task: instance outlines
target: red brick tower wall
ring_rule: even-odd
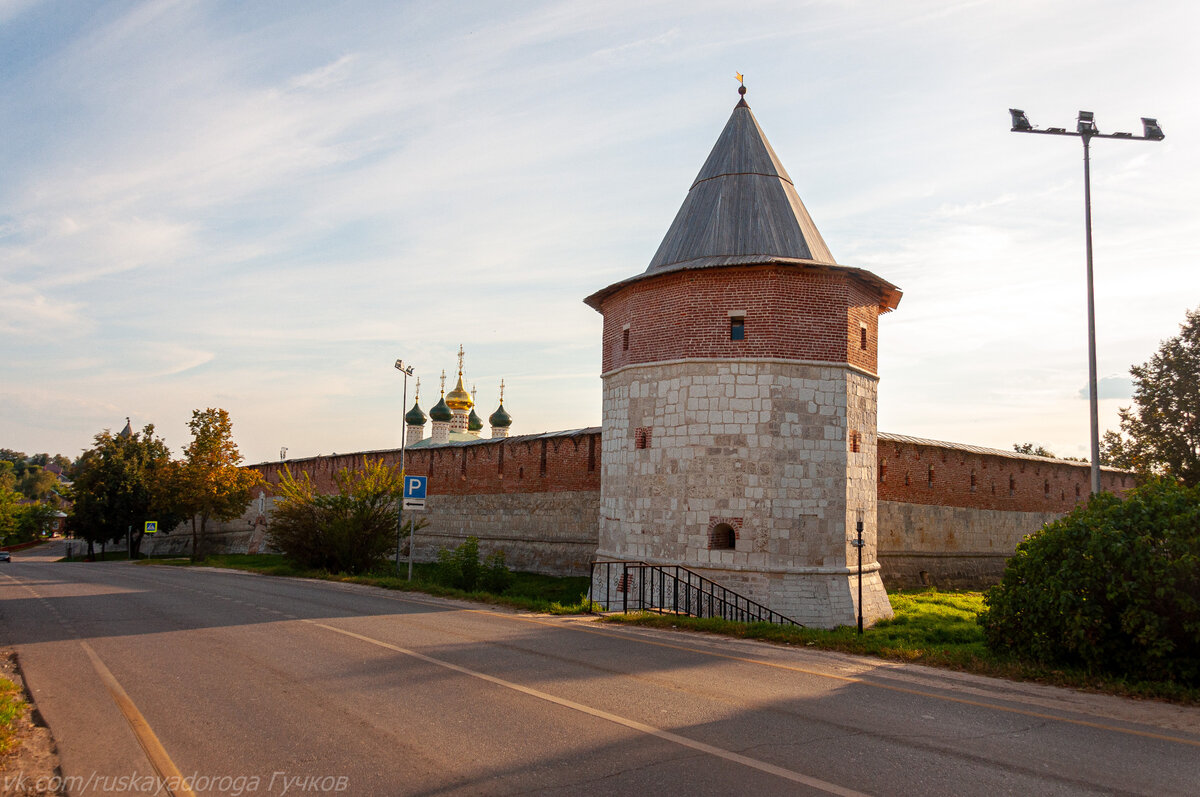
[[[814,268],[760,266],[682,271],[637,281],[604,300],[603,374],[627,365],[693,358],[770,358],[850,364],[874,374],[877,370],[878,293],[848,273]],[[729,340],[729,311],[745,310],[745,341]],[[861,346],[863,326],[867,335],[867,348]]]

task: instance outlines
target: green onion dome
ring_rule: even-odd
[[[468,417],[468,423],[467,430],[473,432],[482,430],[483,426],[483,422],[482,421],[473,409],[472,409]]]
[[[499,407],[489,418],[489,422],[492,427],[503,428],[507,428],[511,426],[512,422],[511,416],[505,411],[502,402]]]
[[[448,422],[452,420],[452,413],[443,396],[435,406],[430,410],[429,415],[430,420],[437,422]]]
[[[426,422],[426,416],[423,411],[419,408],[419,401],[414,401],[413,407],[404,417],[407,425],[414,426],[423,426]]]

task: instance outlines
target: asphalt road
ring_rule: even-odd
[[[405,795],[480,794],[838,794],[923,795],[1200,793],[1200,710],[1097,696],[817,652],[666,632],[604,627],[585,620],[536,616],[362,587],[200,569],[104,564],[59,564],[29,553],[0,568],[0,643],[16,649],[39,708],[54,733],[71,794],[167,794],[174,773],[197,794],[304,794]]]

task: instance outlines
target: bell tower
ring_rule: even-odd
[[[646,271],[591,294],[585,302],[603,315],[603,407],[599,557],[684,565],[805,625],[824,627],[855,623],[857,615],[856,521],[864,522],[864,618],[869,623],[892,614],[876,560],[876,418],[878,317],[898,306],[901,290],[869,271],[837,264],[746,102],[744,85],[741,97]]]

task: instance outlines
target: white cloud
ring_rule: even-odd
[[[945,4],[931,1],[871,7],[834,2],[761,2],[731,11],[727,3],[547,3],[532,7],[369,4],[287,11],[183,2],[97,6],[87,25],[23,22],[41,10],[0,3],[0,18],[31,46],[0,97],[7,146],[0,154],[0,323],[21,345],[0,367],[2,383],[27,385],[37,400],[0,409],[0,433],[11,447],[70,450],[129,413],[159,424],[173,446],[183,443],[190,409],[226,401],[250,458],[274,458],[283,443],[297,454],[394,444],[399,388],[389,366],[397,355],[418,364],[427,398],[462,342],[483,404],[507,378],[506,404],[524,432],[585,426],[599,421],[599,316],[580,303],[585,295],[644,268],[737,98],[733,70],[746,73],[751,104],[836,256],[899,284],[907,293],[897,312],[883,319],[883,418],[890,431],[995,445],[1035,438],[1062,454],[1087,434],[1077,397],[1083,354],[1081,183],[1077,146],[1008,134],[1007,107],[1019,104],[1040,124],[1070,122],[1078,107],[1092,107],[1105,129],[1129,128],[1139,114],[1158,115],[1169,137],[1161,145],[1097,144],[1093,164],[1102,373],[1119,373],[1150,355],[1200,291],[1190,252],[1200,226],[1191,201],[1199,113],[1191,102],[1193,6],[1178,1],[1129,11],[1119,3],[1094,3],[1081,23],[1073,7],[1031,2]]]

